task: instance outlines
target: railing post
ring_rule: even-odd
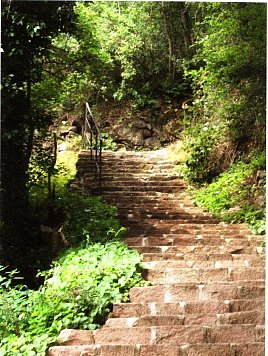
[[[90,128],[89,126],[90,132],[90,161],[92,164],[93,158],[92,150],[93,144],[93,138],[92,125],[93,127],[92,122],[92,118],[90,115]]]
[[[98,180],[99,186],[99,191],[101,194],[101,190],[102,158],[102,136],[98,126],[94,119],[88,103],[86,101],[85,110],[85,122],[83,130],[84,134],[84,141],[88,142],[89,146],[90,154],[90,162],[95,162],[95,179]]]
[[[100,157],[99,170],[99,187],[100,193],[101,195],[102,189],[102,137],[100,137],[100,155],[99,159]]]

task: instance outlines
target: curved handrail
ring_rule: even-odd
[[[95,177],[99,183],[99,189],[101,193],[101,189],[102,159],[102,135],[99,128],[97,123],[94,118],[91,110],[88,103],[86,101],[85,106],[85,118],[83,130],[83,147],[84,149],[87,145],[90,152],[90,162],[95,164]]]

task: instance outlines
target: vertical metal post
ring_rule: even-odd
[[[102,137],[100,137],[100,143],[99,158],[99,191],[101,195],[102,189]]]
[[[90,131],[90,160],[91,164],[93,160],[92,148],[93,144],[93,139],[92,124],[92,119],[90,116],[90,129],[89,127]]]
[[[101,194],[101,190],[102,158],[102,136],[97,124],[94,119],[88,103],[86,102],[85,122],[83,131],[85,140],[88,143],[90,151],[90,162],[95,164],[95,178],[99,183],[99,191]]]

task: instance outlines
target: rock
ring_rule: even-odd
[[[40,227],[41,233],[41,238],[43,242],[52,252],[52,253],[56,253],[57,252],[68,245],[68,243],[62,231],[62,227],[58,228],[58,227],[51,228],[51,227],[45,225],[41,225]]]
[[[120,125],[115,125],[113,129],[113,137],[115,142],[118,142],[122,143],[123,142],[128,143],[129,146],[142,146],[144,141],[143,140],[143,134],[141,130],[133,130],[133,128],[129,127],[123,127]]]
[[[92,344],[94,343],[94,339],[92,331],[86,330],[65,329],[60,332],[60,333],[57,340],[60,345],[87,345]]]
[[[144,146],[147,147],[151,148],[160,147],[161,145],[161,144],[160,140],[156,137],[149,137],[144,140]]]

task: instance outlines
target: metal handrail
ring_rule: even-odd
[[[85,149],[87,145],[90,152],[90,160],[91,164],[94,163],[95,167],[95,179],[98,180],[99,186],[99,190],[101,193],[102,185],[101,175],[102,173],[102,135],[98,126],[94,118],[88,103],[86,101],[85,106],[85,118],[83,130],[83,148]]]

